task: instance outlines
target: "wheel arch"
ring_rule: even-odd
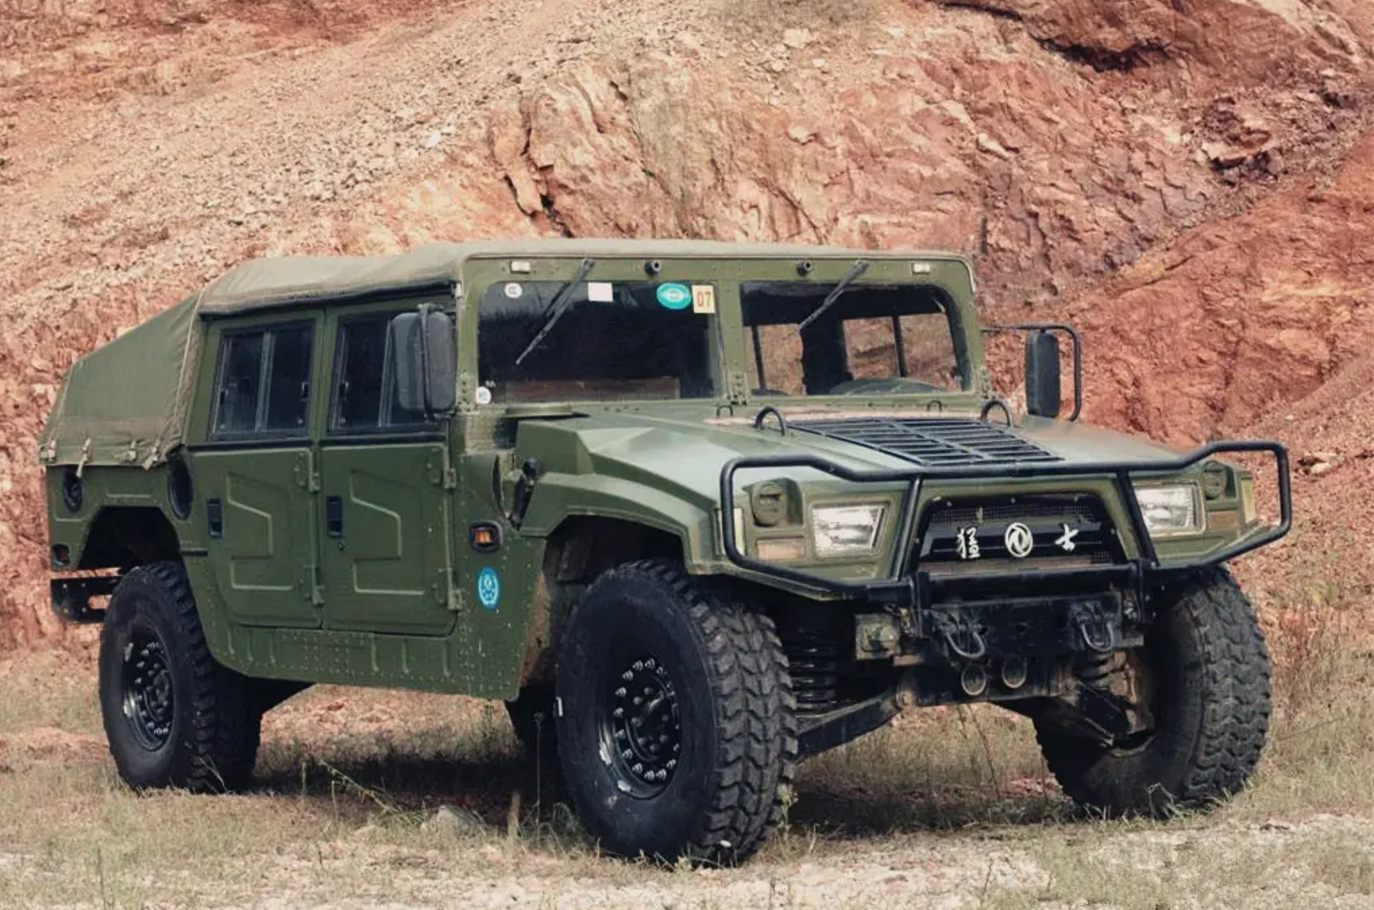
[[[129,568],[164,561],[181,561],[180,537],[173,523],[160,507],[148,505],[132,506],[106,506],[99,508],[89,525],[78,554],[74,552],[72,568],[83,569]]]
[[[540,576],[526,626],[526,639],[519,683],[522,688],[551,681],[553,656],[564,622],[588,585],[603,572],[618,565],[653,557],[664,557],[679,560],[684,558],[684,542],[680,536],[669,531],[633,520],[599,515],[572,515],[564,518],[548,535]]]

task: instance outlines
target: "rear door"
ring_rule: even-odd
[[[198,496],[203,498],[208,540],[207,557],[231,618],[247,625],[314,627],[321,625],[320,599],[315,574],[318,525],[312,483],[314,464],[309,425],[314,393],[318,314],[294,314],[288,317],[217,325],[209,333],[207,351],[216,357],[206,442],[189,448]]]
[[[324,624],[326,628],[443,636],[453,627],[455,615],[450,608],[450,520],[452,485],[448,447],[439,426],[418,413],[404,410],[397,399],[394,364],[387,331],[390,318],[419,304],[418,300],[352,309],[329,320],[336,340],[332,367],[329,410],[320,450],[321,490],[323,506],[321,565],[325,591]]]

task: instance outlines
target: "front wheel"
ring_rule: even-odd
[[[786,659],[770,619],[714,593],[673,562],[647,559],[608,570],[591,585],[569,620],[556,671],[556,686],[563,713],[558,722],[558,743],[567,787],[583,823],[610,853],[671,861],[683,857],[718,862],[736,862],[753,853],[782,817],[783,799],[794,772],[798,747],[794,703]]]
[[[1255,612],[1236,582],[1223,570],[1213,571],[1184,584],[1161,603],[1156,622],[1138,653],[1128,653],[1126,663],[1139,665],[1151,680],[1153,728],[1109,747],[1078,737],[1044,717],[1035,719],[1036,732],[1047,764],[1067,795],[1083,806],[1110,815],[1166,815],[1176,810],[1206,808],[1240,790],[1256,769],[1263,747],[1270,715],[1270,667],[1268,653]]]

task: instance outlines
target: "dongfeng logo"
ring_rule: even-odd
[[[1015,558],[1024,558],[1032,552],[1034,545],[1033,534],[1026,525],[1018,522],[1011,525],[1005,530],[1004,541],[1010,555]]]

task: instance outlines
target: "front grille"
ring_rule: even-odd
[[[925,467],[961,467],[990,464],[1025,463],[1046,464],[1061,461],[1058,456],[1021,437],[1006,427],[968,418],[904,418],[877,417],[833,420],[798,421],[788,424],[796,429],[878,450]]]
[[[930,505],[924,513],[915,545],[919,568],[934,574],[974,574],[1015,569],[1039,569],[1082,568],[1112,564],[1123,558],[1120,546],[1102,502],[1096,497],[1051,495],[992,500],[941,500]],[[1019,523],[1031,534],[1030,551],[1021,555],[1014,554],[1008,542],[1008,529]]]

